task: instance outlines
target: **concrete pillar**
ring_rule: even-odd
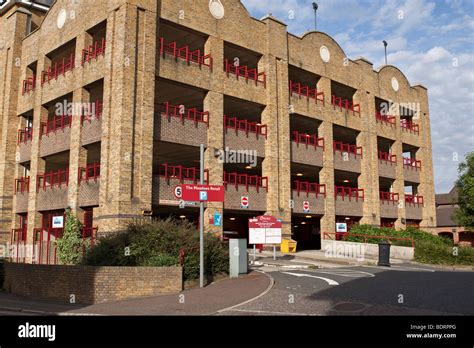
[[[288,59],[286,25],[268,16],[264,21],[266,25],[266,39],[265,54],[260,63],[259,70],[265,71],[268,82],[266,88],[267,104],[262,116],[262,123],[268,125],[268,135],[265,146],[265,159],[262,166],[263,177],[268,177],[267,213],[283,220],[282,234],[284,239],[291,239],[291,146],[288,79]]]
[[[107,40],[114,43],[114,49],[107,49],[105,53],[106,68],[104,86],[104,108],[102,118],[101,167],[100,204],[99,215],[93,221],[99,225],[99,234],[123,229],[130,218],[140,217],[144,210],[152,211],[153,131],[155,87],[156,37],[157,14],[147,9],[139,8],[131,4],[123,4],[116,11],[110,12],[107,21]],[[130,42],[137,42],[132,46]]]
[[[334,183],[334,167],[333,138],[333,126],[331,122],[327,121],[323,121],[319,128],[319,137],[323,137],[325,141],[325,148],[323,160],[323,167],[320,172],[320,184],[324,184],[326,187],[326,194],[324,215],[321,219],[321,235],[326,232],[331,233],[335,232],[336,213],[335,212]]]

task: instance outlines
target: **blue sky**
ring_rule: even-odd
[[[344,50],[349,58],[364,56],[374,63],[374,69],[384,64],[383,39],[388,42],[388,63],[398,67],[404,72],[411,84],[421,83],[429,89],[429,95],[435,178],[435,188],[437,193],[448,192],[457,178],[457,168],[467,152],[474,151],[474,0],[323,0],[315,0],[318,4],[318,30],[325,32],[335,38]],[[314,27],[314,19],[311,0],[241,0],[253,17],[260,18],[269,13],[286,23],[289,32],[299,35]]]

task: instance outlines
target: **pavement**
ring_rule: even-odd
[[[178,294],[164,295],[91,305],[71,304],[60,303],[53,301],[36,300],[0,292],[0,315],[133,315],[211,315],[231,307],[242,304],[259,297],[272,287],[272,279],[263,273],[257,271],[253,271],[248,274],[234,279],[227,278],[214,283],[202,289],[198,288],[184,291]]]

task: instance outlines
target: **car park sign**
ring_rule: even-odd
[[[175,187],[174,192],[175,197],[184,201],[210,202],[224,202],[225,195],[225,191],[224,186],[208,185],[181,184]]]

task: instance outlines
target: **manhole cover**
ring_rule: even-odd
[[[364,310],[366,307],[366,305],[358,303],[353,303],[347,302],[349,303],[341,303],[337,304],[333,307],[331,309],[335,311],[351,312],[355,312]]]

